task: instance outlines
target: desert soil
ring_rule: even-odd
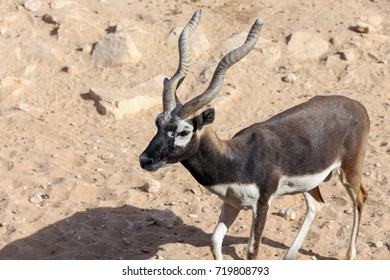
[[[305,0],[277,1],[220,1],[130,0],[38,1],[8,0],[1,0],[0,7],[0,259],[213,259],[209,249],[209,240],[219,215],[221,201],[198,184],[180,164],[171,165],[154,173],[148,173],[139,167],[138,157],[155,133],[154,119],[161,110],[161,104],[146,106],[140,111],[123,112],[123,116],[103,115],[97,103],[90,98],[90,88],[130,90],[161,75],[170,77],[176,69],[178,57],[175,31],[183,27],[196,9],[202,8],[202,18],[194,45],[192,68],[177,94],[184,101],[204,91],[211,77],[213,68],[230,46],[236,47],[243,42],[227,41],[247,32],[257,17],[262,17],[264,23],[259,44],[247,57],[231,68],[226,76],[225,87],[211,105],[216,108],[216,120],[212,126],[221,138],[227,139],[241,129],[318,95],[341,94],[357,100],[365,105],[372,120],[363,178],[368,195],[357,244],[358,259],[390,259],[390,202],[389,173],[390,147],[390,17],[390,0],[309,1]],[[335,177],[320,186],[326,203],[299,251],[298,259],[343,259],[347,251],[352,221],[351,202],[341,183]],[[271,206],[259,254],[259,259],[281,259],[295,237],[305,213],[306,205],[302,195],[279,198]],[[138,50],[134,59],[110,65],[104,64],[93,56],[94,49],[103,37],[120,32],[130,35]],[[242,211],[224,240],[223,252],[226,259],[243,259],[251,223],[251,213]],[[290,41],[294,34],[310,34],[307,42],[293,46]],[[162,84],[139,94],[160,98]],[[291,208],[297,215],[290,221],[278,214],[284,208]],[[148,189],[145,184],[153,180],[156,185]]]

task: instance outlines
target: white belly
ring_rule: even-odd
[[[217,195],[226,203],[238,209],[255,209],[259,196],[259,191],[258,187],[254,184],[223,184],[207,187],[208,190]]]
[[[329,174],[335,169],[340,168],[340,163],[336,162],[323,171],[319,173],[305,175],[299,176],[283,176],[280,178],[276,193],[273,196],[274,198],[282,195],[289,194],[297,193],[306,192],[314,188],[324,181]]]

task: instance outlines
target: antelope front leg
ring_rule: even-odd
[[[222,260],[223,259],[222,250],[222,243],[225,235],[228,229],[232,224],[238,215],[240,211],[240,210],[235,208],[231,206],[226,203],[224,203],[222,207],[221,213],[219,218],[218,223],[212,235],[211,242],[211,251],[214,257],[214,259],[218,260]]]
[[[256,208],[257,209],[253,209],[253,220],[251,230],[250,238],[248,243],[247,254],[247,259],[249,260],[256,259],[258,254],[262,235],[264,228],[267,216],[268,208],[269,210],[269,205],[268,201],[266,202],[259,202]]]

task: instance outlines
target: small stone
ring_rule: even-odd
[[[30,202],[34,204],[40,204],[43,200],[43,198],[41,194],[38,194],[31,196],[29,199]]]
[[[189,214],[188,217],[195,219],[196,219],[199,217],[195,214]]]
[[[375,247],[378,248],[382,248],[384,245],[382,241],[376,241],[374,244]]]
[[[91,54],[92,50],[92,46],[88,44],[86,44],[82,46],[82,52],[85,54]]]
[[[292,83],[294,83],[295,82],[297,78],[295,74],[291,73],[289,73],[281,78],[283,82]]]
[[[312,260],[317,260],[316,255],[315,257],[314,255],[310,257]]]
[[[161,187],[161,183],[155,180],[152,180],[145,183],[142,188],[143,190],[149,193],[155,193],[160,191]]]
[[[25,9],[30,11],[35,12],[39,11],[40,8],[42,3],[41,2],[40,0],[25,0],[23,5]]]
[[[371,173],[369,172],[371,171],[366,170],[368,171],[366,171],[362,174],[367,177],[369,177]]]
[[[151,253],[151,250],[149,249],[146,248],[139,250],[143,253]]]
[[[75,1],[65,0],[54,0],[52,1],[51,1],[50,5],[52,9],[57,9],[70,8],[75,6],[79,4]]]
[[[128,221],[127,225],[127,229],[131,231],[132,230],[134,229],[134,223],[130,221]]]
[[[44,14],[46,15],[43,15],[42,19],[45,23],[52,24],[58,24],[59,22],[58,23],[56,19],[53,15],[49,14]]]
[[[287,220],[289,221],[291,220],[295,220],[296,218],[296,213],[290,208],[284,208],[280,210],[279,214]]]
[[[343,44],[343,41],[340,37],[336,36],[332,38],[328,41],[334,46],[338,46]]]
[[[358,56],[357,51],[353,49],[344,49],[346,50],[342,50],[339,52],[341,60],[351,61],[356,60]]]
[[[174,224],[176,221],[177,217],[173,211],[171,209],[167,208],[165,210],[158,213],[152,214],[150,217],[154,223],[155,223],[160,226],[164,226],[169,229],[173,228]]]
[[[67,73],[71,75],[73,75],[77,73],[77,71],[75,67],[70,66],[66,66],[62,68],[62,71]]]
[[[353,208],[349,208],[343,211],[345,212],[343,213],[348,214],[352,214],[353,212]]]
[[[325,66],[327,67],[331,67],[337,63],[339,60],[340,62],[340,55],[331,55],[327,57],[325,61]]]
[[[127,245],[131,245],[132,243],[130,238],[122,238],[122,241]]]
[[[355,29],[356,32],[366,34],[370,32],[374,31],[374,29],[371,25],[367,23],[362,21],[358,21],[356,24]]]

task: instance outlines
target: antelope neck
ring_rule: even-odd
[[[227,165],[231,165],[232,161],[232,150],[229,141],[221,140],[211,128],[205,127],[201,133],[199,141],[199,146],[197,152],[188,159],[181,161],[183,165],[201,185],[208,186],[226,182],[225,170],[229,170]],[[226,167],[221,169],[221,166]]]

